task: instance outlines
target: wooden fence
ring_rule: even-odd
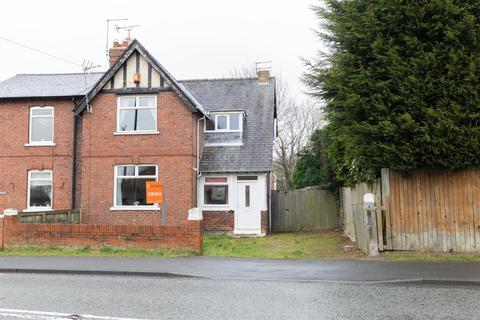
[[[286,192],[276,191],[272,191],[272,232],[286,232],[319,230],[335,228],[339,226],[339,219],[335,195],[329,191],[321,189],[317,187],[310,187]]]
[[[76,224],[80,224],[81,220],[80,210],[58,210],[56,211],[28,212],[20,212],[18,215],[20,223],[53,223]]]
[[[385,210],[384,226],[386,235],[384,239],[386,250],[407,250],[428,249],[447,252],[452,251],[467,252],[480,251],[480,169],[474,168],[456,171],[440,170],[425,170],[417,171],[413,176],[403,176],[386,168],[382,170],[382,205]]]

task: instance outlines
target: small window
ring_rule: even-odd
[[[114,198],[115,207],[134,207],[145,206],[152,207],[155,205],[150,205],[146,203],[146,181],[158,181],[157,166],[155,165],[120,165],[115,168],[116,175],[115,182],[115,200]]]
[[[216,132],[242,132],[242,117],[240,113],[232,113],[230,114],[214,114],[211,119],[206,121],[205,127],[205,131]]]
[[[47,145],[53,143],[54,131],[54,107],[31,107],[30,110],[30,125],[29,144],[36,145]]]
[[[237,180],[244,181],[250,181],[254,180],[252,181],[258,180],[258,176],[239,176],[238,175]]]
[[[226,177],[206,177],[204,187],[204,205],[224,205],[228,204],[228,181]]]
[[[141,96],[133,97],[130,96],[126,97],[119,97],[117,121],[117,132],[153,132],[157,130],[157,117],[156,96]]]
[[[32,210],[48,210],[52,208],[52,171],[48,170],[33,170],[28,172],[28,202],[27,209]]]

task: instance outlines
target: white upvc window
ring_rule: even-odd
[[[243,122],[243,114],[240,112],[236,112],[234,113],[224,113],[212,114],[211,120],[205,121],[205,132],[242,132]]]
[[[147,96],[123,96],[118,98],[117,105],[117,134],[139,134],[158,133],[157,128],[157,97],[153,95],[149,95]]]
[[[35,211],[52,210],[52,180],[53,175],[51,170],[29,170],[28,173],[28,180],[27,203],[27,211]]]
[[[140,165],[118,165],[114,167],[114,205],[110,210],[159,210],[158,205],[150,204],[146,204],[146,185],[147,181],[158,181],[158,166],[153,164],[144,164]]]
[[[228,177],[217,177],[211,176],[213,177],[205,177],[204,180],[204,205],[228,205],[228,188],[229,190],[228,181]]]
[[[31,107],[30,110],[29,133],[29,145],[54,145],[54,108],[51,106],[46,106],[42,107]]]

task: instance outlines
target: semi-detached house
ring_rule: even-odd
[[[275,83],[266,70],[260,70],[257,78],[229,79],[176,80],[137,40],[116,42],[110,50],[110,67],[105,73],[71,74],[19,74],[0,83],[0,212],[7,208],[23,211],[37,211],[81,209],[83,223],[106,225],[181,225],[187,222],[187,210],[196,206],[203,211],[203,228],[210,231],[230,231],[240,234],[262,234],[266,232],[269,213],[270,173],[272,169],[272,150],[276,120],[275,97]],[[148,204],[146,200],[146,185],[148,181],[162,181],[164,191],[164,205]]]

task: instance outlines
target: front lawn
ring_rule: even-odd
[[[170,258],[181,257],[186,257],[194,255],[196,254],[190,250],[172,249],[149,249],[129,248],[105,247],[97,249],[93,249],[89,247],[76,248],[70,247],[56,247],[34,246],[18,246],[20,247],[8,248],[0,251],[0,256],[70,256],[93,257],[130,257],[137,258],[160,257],[166,257]]]
[[[480,254],[478,253],[466,254],[468,253],[445,253],[423,252],[387,252],[383,254],[384,261],[404,261],[427,262],[480,262]]]
[[[335,231],[287,233],[282,233],[269,235],[265,237],[251,238],[246,237],[242,238],[236,238],[224,235],[206,234],[204,238],[204,250],[203,254],[206,256],[221,256],[251,258],[282,259],[352,259],[361,257],[362,253],[354,247],[350,241],[346,238],[341,231]]]
[[[343,236],[340,230],[334,231],[289,233],[276,234],[255,238],[242,238],[223,235],[209,234],[204,234],[204,256],[218,256],[275,259],[352,259],[362,257],[361,252],[355,248],[349,240]],[[131,257],[136,258],[163,257],[168,258],[196,256],[195,252],[189,250],[169,249],[144,249],[105,247],[98,249],[93,249],[89,247],[78,248],[64,247],[22,246],[0,250],[0,256],[72,256],[95,257]]]

